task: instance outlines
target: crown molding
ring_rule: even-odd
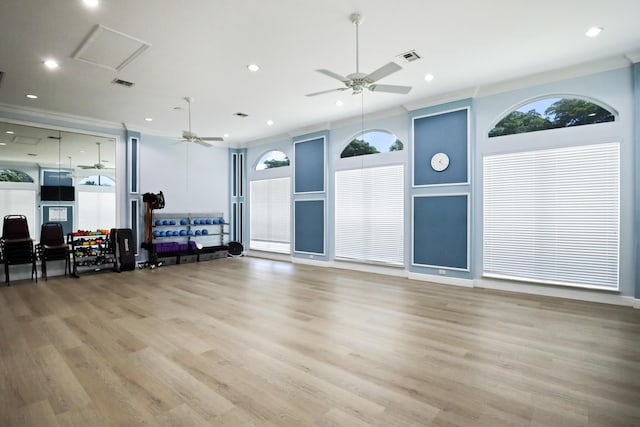
[[[628,53],[626,54],[626,58],[630,60],[633,63],[639,63],[640,61],[640,51],[635,51],[637,52]]]
[[[121,130],[126,129],[123,123],[112,122],[88,117],[69,114],[30,107],[21,106],[3,103],[0,103],[0,113],[21,115],[28,116],[27,120],[32,119],[57,120],[67,122],[70,124],[114,129]]]
[[[630,61],[628,57],[623,55],[619,55],[562,68],[543,72],[483,86],[477,90],[476,97],[482,97],[521,89],[525,88],[584,76],[626,67],[630,66]]]

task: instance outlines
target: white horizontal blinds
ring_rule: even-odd
[[[619,231],[619,143],[602,144],[489,156],[484,158],[484,270],[486,276],[511,278],[544,283],[618,289]]]
[[[78,211],[77,215],[78,221],[78,229],[83,230],[111,229],[116,226],[116,196],[114,191],[109,192],[101,191],[78,191]]]
[[[31,189],[0,189],[0,227],[2,227],[4,215],[22,215],[26,216],[30,235],[32,239],[39,239],[40,227],[36,228],[35,222],[36,218],[36,191]],[[26,184],[32,187],[32,185]]]
[[[404,165],[389,166],[337,171],[335,177],[335,258],[386,263],[403,266],[404,257]]]
[[[283,178],[253,181],[250,182],[250,249],[290,253],[290,212],[291,198],[290,177]]]

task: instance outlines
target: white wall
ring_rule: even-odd
[[[225,218],[229,218],[228,206],[229,202],[228,154],[227,148],[206,147],[193,143],[180,142],[172,138],[145,135],[140,136],[140,193],[163,191],[166,204],[163,212],[170,213],[193,213],[222,212]]]

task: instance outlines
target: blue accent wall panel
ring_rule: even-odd
[[[63,228],[63,232],[65,236],[73,231],[73,206],[65,205],[44,205],[42,208],[42,223],[51,222],[57,222],[61,224]],[[66,212],[66,221],[60,221],[56,219],[59,215],[55,215],[54,218],[51,218],[51,209],[58,210],[63,208]],[[35,234],[35,232],[31,232],[31,234]]]
[[[325,158],[324,154],[325,146],[325,140],[323,137],[306,141],[294,143],[294,159],[295,177],[294,184],[296,193],[315,192],[323,192],[325,180]]]
[[[413,136],[414,186],[424,185],[467,183],[468,177],[468,109],[454,111],[420,118],[413,119]],[[439,152],[445,153],[449,156],[450,162],[448,168],[441,172],[434,171],[431,167],[431,159],[434,154]]]
[[[131,193],[137,193],[138,191],[138,148],[139,138],[131,138],[131,175],[130,180],[131,178],[130,189]]]
[[[468,195],[463,195],[415,197],[414,202],[413,264],[462,269],[468,269]]]
[[[324,200],[296,200],[294,203],[295,226],[294,235],[294,251],[311,253],[324,254],[324,224],[325,220],[324,215]]]
[[[73,186],[73,180],[69,172],[70,171],[54,171],[45,170],[43,173],[43,185],[48,186],[62,186],[69,187]]]

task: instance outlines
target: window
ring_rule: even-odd
[[[403,265],[404,259],[404,165],[399,165],[338,171],[335,175],[335,258],[399,265]]]
[[[115,181],[111,178],[106,176],[100,175],[94,175],[82,179],[79,184],[80,185],[98,186],[115,187]]]
[[[289,166],[290,162],[286,154],[281,151],[274,150],[266,153],[261,157],[257,163],[256,170],[262,170],[280,167]]]
[[[114,208],[116,204],[116,197],[115,190],[108,188],[96,187],[98,188],[87,188],[78,191],[78,200],[77,204],[78,214],[78,228],[82,230],[111,229],[116,226],[116,212]]]
[[[10,169],[0,169],[0,182],[25,182],[32,183],[34,182],[32,177],[26,173],[18,170]]]
[[[291,192],[290,177],[285,178],[251,181],[250,186],[250,249],[284,253],[290,253],[290,206]]]
[[[382,153],[396,151],[400,151],[404,149],[403,143],[393,134],[389,132],[380,130],[374,130],[362,133],[355,137],[345,148],[342,152],[340,157],[344,158],[364,155]]]
[[[559,128],[593,124],[614,121],[616,116],[608,110],[590,101],[576,98],[562,98],[557,97],[541,99],[525,105],[512,112],[499,121],[489,133],[489,137],[493,137],[523,133]]]
[[[35,228],[36,208],[36,192],[31,185],[26,185],[27,189],[5,188],[0,188],[0,222],[7,215],[25,215],[27,219],[30,235],[34,238],[39,235],[40,230]],[[21,186],[26,184],[20,184]]]
[[[560,285],[579,286],[616,290],[618,285],[619,235],[619,188],[620,164],[618,143],[600,144],[488,156],[484,158],[484,276]]]

